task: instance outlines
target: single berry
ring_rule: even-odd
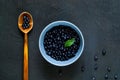
[[[27,16],[25,14],[23,17],[23,20],[27,18]]]
[[[102,51],[102,55],[105,56],[106,54],[106,50],[104,48]]]
[[[26,21],[30,22],[29,21],[29,17],[26,17]]]
[[[111,71],[111,67],[108,66],[107,69],[108,73],[109,72]]]
[[[96,80],[96,77],[94,76],[93,75],[92,80]]]
[[[51,55],[51,52],[47,52],[48,55]]]
[[[118,75],[116,74],[115,73],[114,78],[116,80],[118,79]]]
[[[96,54],[94,57],[94,61],[97,61],[98,60],[98,56]]]
[[[108,79],[108,74],[105,74],[104,78],[107,79]]]
[[[96,63],[94,66],[94,70],[97,70],[98,69],[98,65]]]
[[[86,71],[85,70],[85,66],[82,66],[81,69],[82,72]]]

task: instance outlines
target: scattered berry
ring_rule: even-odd
[[[94,76],[93,75],[92,80],[96,80],[96,77]]]
[[[106,50],[104,48],[102,51],[102,55],[105,56],[106,54]]]
[[[96,63],[94,66],[94,70],[97,70],[98,69],[98,65]]]
[[[108,79],[108,74],[105,74],[104,78],[107,79]]]
[[[118,78],[117,74],[115,74],[114,77],[115,80],[119,79]]]
[[[107,69],[108,73],[109,72],[111,71],[111,67],[108,66]]]
[[[85,66],[82,66],[81,69],[82,72],[86,71],[85,70]]]
[[[96,54],[94,57],[94,61],[97,61],[98,60],[98,56]]]

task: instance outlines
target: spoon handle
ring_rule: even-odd
[[[23,80],[28,80],[28,38],[27,33],[25,33],[24,38],[24,63],[23,67],[24,65],[23,69],[24,67],[23,76]]]

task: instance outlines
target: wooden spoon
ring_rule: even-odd
[[[33,19],[31,14],[27,12],[23,12],[19,15],[18,22],[18,27],[24,34],[24,59],[23,72],[23,80],[28,80],[28,38],[27,33],[30,32],[30,31],[33,27]],[[29,27],[25,29],[22,27],[23,21],[23,16],[27,16],[29,18],[30,22],[29,23]]]

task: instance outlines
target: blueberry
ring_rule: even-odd
[[[107,66],[107,71],[110,72],[111,71],[111,67]]]
[[[96,54],[94,57],[94,61],[97,61],[98,60],[98,56]]]
[[[104,78],[107,79],[108,79],[108,74],[105,74]]]
[[[62,56],[60,59],[60,61],[63,61],[64,60]]]
[[[47,52],[48,55],[51,55],[51,52]]]
[[[22,26],[25,30],[26,27],[25,24],[22,24]]]
[[[81,66],[81,71],[84,72],[85,70],[85,66]]]
[[[63,32],[64,32],[64,29],[60,30]]]
[[[66,52],[68,53],[68,55],[72,53],[70,51]]]
[[[51,45],[51,42],[48,42],[49,45]]]
[[[56,34],[56,32],[54,31],[51,33]]]
[[[62,46],[61,49],[62,50],[65,48]]]
[[[92,80],[96,80],[96,77],[94,76],[93,75]]]
[[[53,35],[50,35],[50,38],[53,38]]]
[[[25,24],[25,28],[28,28],[28,24],[23,23]]]
[[[51,55],[52,58],[54,58],[53,52]]]
[[[54,45],[56,46],[52,48],[55,48],[55,50],[59,50],[58,45]]]
[[[46,48],[48,47],[44,46],[45,49],[48,49]]]
[[[60,37],[58,35],[57,40],[60,40]]]
[[[46,47],[50,49],[51,47],[51,45],[49,45]]]
[[[74,49],[71,53],[73,56],[75,53]]]
[[[114,78],[116,80],[118,79],[118,75],[116,74],[115,73]]]
[[[24,22],[27,24],[29,24],[30,21],[25,19]]]
[[[51,45],[54,47],[52,48],[56,48],[56,45],[55,44]]]
[[[53,49],[52,53],[55,54],[56,53]]]
[[[57,51],[57,55],[60,56],[61,52],[59,51]]]
[[[70,54],[67,55],[69,59],[70,58],[73,56]]]
[[[63,52],[66,52],[66,49],[64,47]]]
[[[96,63],[94,66],[94,70],[97,70],[98,69],[98,65]]]
[[[65,60],[68,60],[69,59],[67,55],[65,55]]]
[[[23,19],[26,19],[28,17],[25,15],[24,14]]]
[[[31,25],[27,24],[26,23],[27,27],[27,28]]]
[[[105,56],[106,54],[106,50],[104,48],[102,51],[102,55]]]
[[[29,17],[26,17],[26,21],[30,22],[29,21]]]
[[[77,50],[78,46],[76,45],[74,45],[73,48],[75,50]]]
[[[23,23],[22,26],[24,29],[28,28],[29,26],[29,24]]]

